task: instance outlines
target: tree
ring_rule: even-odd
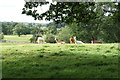
[[[13,29],[12,31],[13,27],[12,25],[7,25],[6,29],[7,27],[7,34],[12,35],[13,33]]]
[[[52,26],[48,26],[47,29],[48,34],[54,34],[54,36],[57,32],[57,28],[53,25]]]
[[[100,36],[99,37],[103,40],[105,41],[103,42],[113,42],[111,43],[116,42],[120,42],[120,26],[119,28],[120,23],[118,23],[114,22],[114,18],[110,16],[107,16],[104,20],[102,26],[101,24],[101,29]]]
[[[20,38],[20,35],[25,34],[26,27],[24,26],[26,25],[21,24],[17,24],[13,29],[14,33],[16,33]]]
[[[15,26],[15,25],[19,24],[15,22],[14,23],[6,22],[1,22],[2,32],[6,35],[12,35],[13,34],[13,30],[12,30]]]
[[[58,40],[63,41],[67,43],[71,42],[69,40],[69,38],[72,36],[70,28],[67,26],[64,27],[60,29],[62,30],[60,31],[59,32],[57,35]]]
[[[94,11],[95,7],[94,8],[95,3],[93,2],[75,2],[71,3],[67,2],[57,2],[57,4],[55,4],[51,3],[49,10],[41,14],[37,13],[37,9],[35,9],[39,6],[45,5],[49,3],[50,2],[26,2],[26,3],[23,9],[22,14],[30,15],[31,16],[36,20],[38,19],[39,20],[43,20],[44,17],[46,21],[47,20],[50,20],[48,21],[52,20],[57,23],[61,23],[64,22],[68,24],[73,23],[71,22],[75,22],[77,23],[82,22],[86,23],[87,22],[91,19],[95,18],[95,14],[96,15]]]
[[[45,41],[45,42],[50,43],[55,43],[56,42],[55,39],[54,35],[50,34],[46,34]]]
[[[7,35],[7,26],[6,28],[7,24],[8,23],[2,23],[1,25],[3,34],[6,35]]]
[[[5,35],[10,34],[12,33],[11,29],[12,31],[12,27],[10,22],[4,22],[0,25],[2,26],[2,31]]]
[[[113,15],[114,21],[118,22],[119,24],[120,22],[120,2],[116,4],[119,4],[117,5],[116,6],[116,10],[114,14]]]
[[[78,24],[74,23],[73,22],[70,26],[69,24],[71,35],[72,33],[71,37],[72,37],[76,36],[77,40],[80,40],[84,42],[91,42],[91,33],[89,33],[90,29],[87,29],[92,27],[88,27],[88,25],[83,23],[79,23],[79,27]]]
[[[31,16],[36,20],[38,19],[39,20],[43,20],[44,17],[46,21],[47,20],[53,20],[55,22],[59,23],[64,22],[69,24],[70,23],[76,22],[77,23],[81,22],[85,23],[91,20],[92,19],[94,19],[99,16],[97,14],[101,13],[101,11],[105,13],[107,13],[108,12],[113,14],[113,19],[114,17],[115,21],[120,22],[120,18],[119,20],[120,14],[120,3],[116,2],[75,2],[71,3],[67,2],[57,2],[56,4],[52,3],[51,2],[50,8],[49,10],[43,13],[42,14],[38,13],[36,8],[40,6],[48,4],[50,2],[26,2],[23,9],[22,14],[30,15]]]
[[[31,28],[27,26],[23,25],[23,30],[24,30],[22,34],[27,35],[25,34],[30,34],[31,32]]]
[[[42,34],[44,34],[42,28],[41,29],[41,24],[37,24],[36,27],[32,27],[31,29],[32,31],[30,32],[34,35],[33,36],[30,40],[32,42],[36,43],[38,37],[42,37]]]
[[[41,24],[37,24],[37,26],[36,26],[38,29],[38,34],[42,34],[39,32],[41,31],[40,26],[41,28]]]
[[[34,24],[30,23],[29,22],[28,27],[33,27],[33,25]]]
[[[2,33],[0,33],[0,40],[4,38],[4,34]]]

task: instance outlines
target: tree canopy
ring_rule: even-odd
[[[96,15],[94,11],[93,11],[95,7],[94,8],[95,3],[87,2],[82,3],[80,2],[71,3],[67,2],[57,2],[57,4],[55,4],[51,3],[49,10],[44,13],[40,14],[36,12],[38,11],[35,9],[39,6],[41,6],[49,3],[45,2],[43,5],[43,2],[26,2],[25,6],[24,6],[22,14],[30,15],[30,16],[34,17],[35,20],[43,20],[44,17],[46,21],[47,20],[50,20],[48,21],[52,20],[57,23],[61,23],[64,22],[70,24],[68,23],[74,22],[78,22],[76,23],[82,22],[86,22],[90,20],[91,18],[95,18],[95,14]]]
[[[92,19],[94,19],[101,16],[102,15],[108,12],[113,14],[114,18],[118,18],[116,19],[114,19],[119,21],[120,13],[119,15],[120,11],[120,4],[119,2],[116,6],[115,3],[115,2],[110,3],[110,2],[99,3],[95,2],[71,2],[73,3],[69,2],[58,2],[55,4],[51,3],[49,10],[41,14],[37,12],[37,7],[48,4],[50,2],[26,2],[23,9],[22,14],[30,15],[31,16],[36,20],[38,19],[39,20],[44,20],[42,19],[46,18],[44,19],[49,21],[52,20],[57,23],[61,23],[64,22],[68,24],[75,22],[77,23],[81,22],[85,23]]]

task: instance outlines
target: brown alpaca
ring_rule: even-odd
[[[56,37],[55,39],[58,44],[65,44],[65,42],[59,41],[58,40]]]
[[[99,41],[91,41],[92,44],[96,43],[101,44],[103,43]]]
[[[96,43],[101,44],[103,43],[99,41],[95,41],[93,35],[92,37],[91,40],[92,38],[91,43],[93,44]]]
[[[74,43],[75,45],[75,40],[72,38],[70,38],[70,44]]]

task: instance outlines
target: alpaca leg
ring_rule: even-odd
[[[75,44],[77,44],[77,41],[75,39]]]
[[[43,38],[43,43],[45,43],[44,39]]]
[[[38,40],[38,45],[39,43],[39,38]]]
[[[44,45],[44,41],[43,39],[43,43]]]
[[[39,43],[40,45],[40,41],[39,39]]]
[[[44,40],[42,38],[42,43],[44,43]]]

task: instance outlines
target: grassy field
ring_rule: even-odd
[[[116,78],[120,77],[118,75],[118,44],[85,44],[81,45],[69,44],[62,45],[54,44],[19,44],[5,43],[1,43],[2,45],[2,58],[2,68],[3,78]]]
[[[26,42],[30,42],[29,39],[33,36],[31,35],[21,35],[19,38],[18,35],[4,35],[4,40],[17,41]]]

